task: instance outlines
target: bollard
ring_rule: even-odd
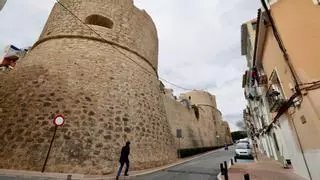
[[[235,163],[237,163],[237,159],[235,155],[234,159]]]
[[[224,172],[223,163],[220,163],[220,167],[221,175],[224,175]]]
[[[231,157],[230,162],[231,160],[231,165],[234,165],[233,159]]]
[[[244,180],[250,180],[250,178],[249,174],[244,174]]]
[[[228,180],[228,168],[227,161],[224,161],[224,180]]]

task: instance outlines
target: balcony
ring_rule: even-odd
[[[281,95],[280,97],[280,93],[274,90],[270,93],[268,93],[267,97],[270,109],[270,112],[278,112],[279,110],[286,101]]]
[[[258,86],[259,84],[260,88],[262,86],[266,86],[268,83],[268,77],[266,75],[263,75],[259,76]]]

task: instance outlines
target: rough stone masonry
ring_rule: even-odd
[[[131,168],[136,169],[143,169],[163,165],[176,160],[176,153],[177,145],[169,124],[163,100],[157,75],[158,51],[158,42],[156,29],[152,20],[146,12],[135,7],[132,0],[59,0],[65,6],[90,27],[83,24],[57,3],[55,5],[40,37],[28,54],[14,71],[1,76],[0,87],[0,168],[40,171],[45,160],[54,129],[52,122],[53,115],[62,114],[66,116],[66,124],[58,129],[46,170],[52,172],[60,172],[94,174],[112,173],[118,165],[118,157],[122,146],[126,140],[131,140]],[[89,28],[94,29],[98,35]]]

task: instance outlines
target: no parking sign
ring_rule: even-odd
[[[56,133],[58,127],[63,126],[65,122],[65,117],[62,115],[56,115],[53,120],[53,124],[55,125],[54,132],[49,148],[46,159],[45,160],[42,170],[43,173],[45,170],[45,169],[49,156],[52,146],[52,144],[53,144]]]
[[[63,115],[57,115],[56,117],[55,115],[53,122],[55,125],[56,126],[63,126],[65,122],[65,119]]]

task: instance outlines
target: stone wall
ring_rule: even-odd
[[[44,28],[39,40],[35,45],[47,40],[67,37],[68,38],[82,38],[100,41],[119,46],[139,56],[153,67],[155,71],[157,70],[158,58],[158,43],[157,30],[151,18],[146,12],[135,7],[132,0],[61,0],[60,2],[84,22],[92,15],[98,15],[101,17],[109,19],[113,24],[113,26],[109,28],[104,26],[93,25],[89,23],[87,24],[96,31],[94,32],[91,29],[84,25],[71,14],[58,4],[55,5]],[[100,34],[99,36],[95,32]]]
[[[27,56],[14,71],[1,77],[0,88],[0,122],[1,126],[0,133],[0,168],[41,171],[54,129],[52,122],[53,115],[64,114],[66,118],[66,124],[58,129],[46,170],[52,172],[60,172],[94,174],[112,173],[118,165],[118,160],[121,148],[127,139],[131,141],[131,169],[143,169],[162,165],[174,161],[176,157],[174,138],[169,127],[163,102],[160,93],[160,88],[156,73],[157,63],[157,40],[156,31],[152,21],[146,14],[133,6],[132,1],[124,0],[103,1],[99,0],[62,0],[63,3],[84,20],[89,15],[93,13],[108,17],[114,21],[114,29],[109,29],[92,25],[92,27],[102,33],[106,40],[97,36],[82,25],[67,12],[56,4],[39,40]]]
[[[198,119],[195,114],[195,110],[192,106],[188,107],[184,106],[179,102],[171,98],[167,95],[163,95],[164,102],[166,110],[167,118],[168,119],[172,134],[176,136],[176,130],[181,128],[183,137],[184,138],[180,139],[180,148],[186,148],[209,147],[222,145],[226,143],[230,143],[231,134],[225,131],[229,128],[227,123],[222,120],[222,115],[220,111],[213,106],[216,105],[214,96],[209,93],[201,91],[194,91],[185,93],[179,97],[183,97],[187,100],[190,95],[192,101],[196,99],[203,103],[196,105],[198,109],[199,113]],[[176,145],[179,144],[178,138],[176,138]],[[193,106],[195,104],[192,102]]]
[[[205,130],[206,132],[210,129],[202,127],[201,128],[199,121],[196,117],[193,109],[185,107],[179,102],[165,95],[163,95],[163,99],[165,106],[167,116],[171,130],[172,134],[176,136],[176,129],[181,129],[183,138],[181,139],[180,140],[180,147],[183,148],[190,148],[210,146],[212,145],[212,143],[208,144],[205,143],[207,142],[209,137],[208,136],[204,136]],[[176,145],[178,148],[178,138],[174,138],[176,139]]]
[[[150,17],[144,12],[134,7],[132,0],[60,0],[63,4],[73,12],[83,21],[89,23],[90,28],[82,24],[59,5],[55,5],[46,25],[39,39],[28,54],[11,73],[0,73],[0,125],[0,168],[11,169],[40,171],[44,162],[54,130],[52,119],[56,114],[65,114],[66,124],[58,129],[46,170],[52,172],[95,174],[111,173],[116,169],[121,148],[127,140],[131,140],[131,169],[144,169],[163,165],[176,160],[178,144],[175,137],[176,129],[181,127],[184,138],[181,143],[183,148],[188,148],[216,146],[217,125],[221,117],[221,113],[217,110],[214,97],[202,92],[196,92],[193,97],[200,97],[201,103],[198,103],[199,117],[197,118],[193,109],[185,107],[170,97],[162,94],[157,75],[157,68],[158,42],[156,29]],[[97,26],[101,22],[99,18],[108,21],[107,27]],[[101,35],[96,34],[89,29],[92,28]],[[94,18],[88,21],[88,17]]]

